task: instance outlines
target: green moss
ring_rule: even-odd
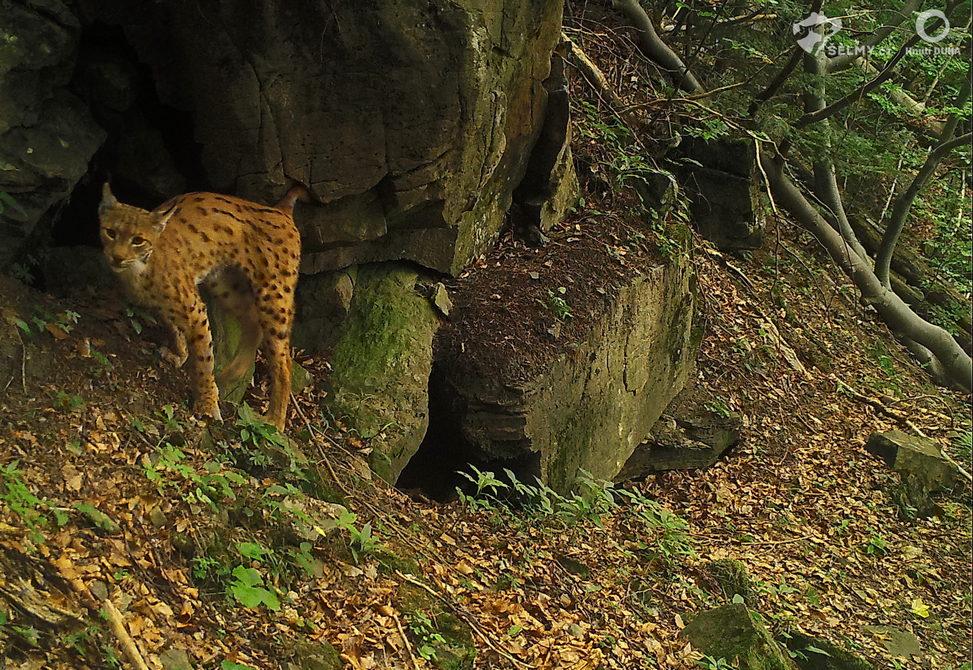
[[[719,586],[724,597],[729,600],[735,595],[741,596],[746,604],[751,606],[755,604],[755,593],[746,567],[742,562],[732,559],[720,559],[712,561],[706,566],[706,570]]]
[[[793,633],[784,641],[793,654],[798,666],[802,670],[874,670],[873,665],[855,654],[826,640],[811,637],[801,633]]]
[[[391,371],[399,370],[408,362],[416,341],[431,337],[430,318],[433,314],[427,300],[414,291],[418,274],[404,266],[391,264],[361,266],[349,316],[332,358],[333,384],[351,399],[356,393],[364,395],[383,388],[385,376]]]
[[[741,670],[797,670],[795,666],[780,645],[775,642],[766,629],[743,604],[729,604],[702,613],[695,617],[684,630],[684,634],[696,650],[715,659],[723,658]]]
[[[417,273],[405,265],[393,263],[360,266],[348,317],[342,326],[332,359],[331,393],[326,402],[331,413],[343,419],[364,438],[371,440],[371,466],[377,474],[388,481],[394,481],[420,444],[428,424],[428,381],[432,363],[432,341],[439,324],[439,318],[427,299],[416,292]]]
[[[407,583],[401,585],[396,593],[395,600],[396,607],[409,619],[416,619],[415,615],[422,615],[432,623],[434,633],[442,637],[442,640],[420,640],[412,626],[408,629],[415,644],[429,644],[435,651],[435,657],[430,659],[431,665],[442,670],[471,670],[476,657],[476,651],[471,630],[461,619],[444,608],[441,602],[419,587]]]
[[[291,654],[289,658],[290,662],[287,667],[296,670],[341,670],[345,665],[337,649],[329,643],[321,641],[314,642],[300,641],[290,647]]]

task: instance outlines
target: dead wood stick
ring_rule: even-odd
[[[419,670],[417,662],[410,642],[406,634],[400,619],[397,614],[393,613],[393,617],[395,621],[399,633],[403,641],[412,666],[413,670]]]
[[[101,601],[103,611],[112,631],[118,640],[122,648],[123,653],[136,670],[149,670],[143,658],[134,641],[128,633],[125,627],[124,620],[121,614],[108,597]]]
[[[944,449],[940,449],[940,452],[943,456],[945,460],[955,467],[957,471],[963,475],[969,482],[973,483],[973,475],[954,460]],[[929,439],[911,420],[905,419],[906,425],[920,436]]]
[[[123,616],[111,601],[107,595],[103,598],[96,598],[80,578],[67,574],[70,563],[69,559],[63,558],[63,564],[60,559],[51,562],[58,573],[82,599],[90,611],[100,610],[108,622],[112,632],[120,644],[124,655],[135,670],[149,670],[136,644],[125,628]]]
[[[402,579],[422,589],[443,603],[448,607],[474,631],[491,649],[518,667],[525,668],[529,668],[530,666],[521,661],[497,645],[484,631],[450,600],[426,584],[402,572],[397,570],[395,574]]]
[[[893,410],[877,399],[866,396],[833,375],[830,376],[840,388],[844,388],[849,395],[855,399],[871,406],[887,416],[903,423],[921,437],[929,439],[912,421],[901,414]],[[973,475],[954,460],[944,449],[940,449],[940,453],[943,455],[944,459],[955,467],[959,473],[971,483],[973,483]]]
[[[619,98],[601,70],[578,45],[573,42],[563,31],[561,35],[562,42],[566,47],[566,54],[569,60],[605,100],[617,113],[625,108],[623,101]]]

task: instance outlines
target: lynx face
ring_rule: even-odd
[[[145,269],[145,265],[152,253],[156,242],[171,215],[171,212],[149,212],[139,208],[120,203],[113,195],[106,184],[103,190],[103,197],[99,207],[100,231],[103,249],[110,268],[118,274],[130,272],[140,274]]]

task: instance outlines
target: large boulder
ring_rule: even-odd
[[[639,272],[624,275],[610,293],[597,285],[613,281],[614,269],[585,249],[550,262],[552,275],[565,282],[582,265],[594,274],[577,280],[561,305],[556,289],[547,305],[537,305],[535,314],[515,313],[507,302],[490,300],[491,286],[479,286],[475,273],[463,292],[482,296],[476,309],[457,304],[452,327],[442,330],[431,386],[435,430],[430,429],[430,448],[442,450],[445,458],[459,453],[465,461],[512,468],[520,477],[536,476],[559,492],[571,489],[582,469],[601,479],[613,479],[639,443],[643,442],[670,400],[680,391],[693,368],[696,344],[693,337],[694,277],[687,261],[660,262]],[[494,352],[491,342],[519,339],[515,331],[518,319],[540,324],[555,320],[550,311],[572,306],[578,313],[571,324],[554,323],[545,334],[552,346],[523,342]],[[582,307],[582,290],[594,293],[597,301]],[[558,334],[569,327],[571,336]]]
[[[38,223],[53,205],[67,196],[75,184],[86,172],[89,161],[103,141],[105,133],[95,123],[84,103],[66,89],[73,73],[75,56],[80,35],[80,25],[74,14],[60,0],[43,0],[27,3],[0,0],[3,38],[0,42],[0,268],[9,264]]]
[[[414,269],[399,263],[366,264],[359,267],[348,315],[338,330],[332,358],[331,392],[326,401],[328,410],[369,442],[372,469],[393,484],[422,441],[428,425],[428,386],[432,362],[433,338],[439,326],[439,317],[428,299],[417,291],[418,274]]]
[[[543,122],[551,54],[558,37],[563,3],[558,0],[433,0],[422,3],[399,0],[326,4],[311,0],[273,0],[255,5],[241,0],[152,2],[100,3],[82,0],[87,15],[122,24],[143,61],[152,65],[161,101],[192,112],[205,175],[214,187],[265,202],[276,200],[294,179],[308,185],[324,206],[300,206],[297,216],[304,237],[304,272],[320,272],[363,262],[403,258],[445,272],[456,272],[489,245],[499,230]]]
[[[910,435],[901,431],[895,430],[887,432],[876,432],[871,435],[866,444],[866,449],[881,458],[901,476],[903,501],[922,515],[928,515],[936,510],[933,495],[950,489],[955,484],[957,476],[956,467],[945,458],[938,444],[933,440],[923,437]]]
[[[676,172],[689,199],[693,222],[701,234],[721,249],[755,249],[761,245],[765,223],[761,198],[759,168],[753,141],[747,140],[705,140],[687,136],[678,148],[678,156],[682,159]]]
[[[797,665],[744,604],[732,603],[697,614],[683,630],[683,635],[697,651],[716,660],[723,659],[728,666],[742,670],[798,670]]]

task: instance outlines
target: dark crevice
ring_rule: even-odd
[[[95,120],[108,134],[106,141],[91,159],[87,173],[76,185],[66,205],[52,222],[48,243],[52,246],[99,246],[97,209],[102,184],[110,179],[115,194],[123,201],[149,210],[181,190],[206,190],[211,187],[203,170],[200,145],[195,142],[192,113],[169,106],[159,99],[150,68],[139,62],[136,52],[121,27],[95,23],[83,27],[71,89],[87,103]],[[152,168],[163,163],[166,169],[169,183],[153,178]],[[140,162],[147,167],[140,170]]]
[[[475,492],[475,486],[459,472],[472,473],[471,465],[481,471],[490,471],[506,482],[503,469],[510,469],[520,481],[531,483],[540,475],[540,454],[531,451],[523,445],[509,451],[518,456],[500,457],[485,453],[465,439],[460,423],[459,399],[456,394],[434,369],[430,384],[429,405],[429,427],[419,449],[399,476],[397,486],[400,490],[421,492],[425,496],[435,501],[446,502],[456,498],[456,489],[459,488],[469,495]]]

